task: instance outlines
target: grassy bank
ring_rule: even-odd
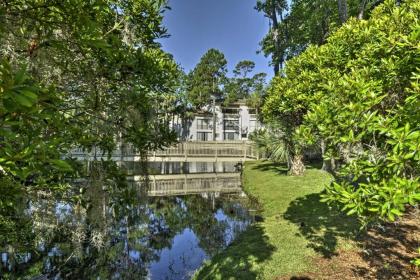
[[[358,228],[356,221],[338,213],[319,201],[324,185],[332,179],[330,175],[314,167],[308,167],[304,176],[298,177],[287,176],[285,167],[276,165],[270,162],[263,162],[259,161],[246,164],[244,172],[244,189],[251,196],[255,197],[261,205],[263,221],[253,225],[236,240],[231,246],[208,262],[197,272],[194,279],[274,279],[278,277],[298,275],[315,268],[311,260],[318,255],[327,258],[333,257],[339,247],[346,246],[344,240],[354,235]]]

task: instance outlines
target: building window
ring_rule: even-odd
[[[250,120],[249,125],[250,131],[254,131],[256,127],[257,121],[255,120]]]
[[[234,132],[225,132],[224,135],[224,139],[227,140],[235,140],[235,137],[236,133]]]
[[[196,165],[196,172],[198,173],[209,172],[212,170],[209,170],[208,165],[208,163],[204,162],[197,162]]]
[[[205,132],[197,132],[197,140],[200,141],[209,141],[209,134],[211,133]]]
[[[209,119],[197,119],[197,129],[203,129],[205,130],[210,129],[209,124]]]
[[[224,114],[239,114],[239,108],[224,108],[223,111]]]
[[[239,120],[224,120],[224,130],[233,130],[237,131],[239,128]]]

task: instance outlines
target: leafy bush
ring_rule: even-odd
[[[256,131],[251,134],[250,138],[255,144],[259,152],[263,157],[263,158],[267,158],[275,162],[288,162],[289,158],[288,159],[288,154],[287,147],[281,136],[279,138],[279,134],[281,134],[281,131],[276,129],[272,126],[271,126],[266,129],[261,129]]]

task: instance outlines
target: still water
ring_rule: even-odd
[[[150,163],[147,168],[151,175],[146,179],[140,175],[142,168],[138,163],[126,162],[119,165],[126,171],[124,175],[119,175],[97,172],[94,179],[76,180],[71,191],[66,196],[54,197],[46,193],[38,193],[29,200],[22,202],[21,220],[23,225],[19,244],[10,244],[4,247],[1,256],[1,271],[0,278],[21,279],[190,279],[195,270],[205,261],[228,246],[253,220],[252,214],[255,207],[241,190],[240,165],[236,163]]]

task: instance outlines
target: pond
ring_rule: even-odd
[[[146,178],[141,175],[142,166],[134,162],[125,162],[120,164],[126,172],[119,175],[97,172],[95,179],[80,179],[72,181],[73,188],[68,194],[60,197],[53,197],[47,193],[38,193],[22,203],[21,220],[25,221],[20,240],[27,240],[19,244],[6,246],[1,254],[2,278],[42,279],[190,279],[194,272],[205,260],[210,258],[225,248],[244,230],[252,223],[255,206],[241,190],[240,163],[209,163],[205,162],[183,163],[151,163],[146,167],[151,175]]]

